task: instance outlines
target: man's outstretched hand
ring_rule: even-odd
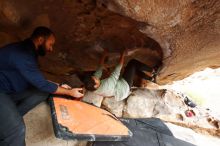
[[[72,89],[72,87],[70,87],[70,86],[66,84],[63,84],[60,86],[66,89]]]
[[[60,86],[66,89],[71,90],[70,92],[70,96],[77,98],[83,97],[84,96],[83,91],[83,89],[81,88],[73,88],[66,84],[63,84]]]
[[[83,88],[74,88],[70,90],[70,96],[77,98],[80,98],[84,96],[83,92]]]

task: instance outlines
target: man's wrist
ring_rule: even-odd
[[[71,90],[69,89],[63,88],[63,89],[65,93],[65,95],[67,95],[71,96]],[[62,88],[62,87],[61,86],[61,88]]]

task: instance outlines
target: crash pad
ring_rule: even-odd
[[[166,125],[160,119],[154,118],[145,118],[143,119],[121,119],[122,122],[132,131],[133,135],[128,141],[118,142],[114,141],[108,142],[110,141],[100,142],[98,141],[93,143],[92,146],[196,146],[192,144],[176,138],[173,135]]]
[[[119,119],[109,112],[105,110],[83,102],[71,99],[67,99],[62,97],[52,97],[49,99],[50,103],[52,116],[53,125],[56,138],[67,139],[72,139],[92,141],[125,141],[129,139],[132,135],[131,131],[122,123]]]

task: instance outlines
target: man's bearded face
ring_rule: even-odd
[[[44,42],[40,45],[38,47],[37,54],[40,56],[45,56],[47,52],[46,45],[46,40],[44,40]]]

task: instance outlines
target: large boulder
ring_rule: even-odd
[[[107,110],[114,114],[114,115],[118,117],[122,117],[123,115],[124,108],[125,104],[125,101],[124,100],[120,101],[117,101],[113,98],[104,98],[103,102],[102,103],[102,107]]]
[[[143,88],[139,88],[131,93],[131,94],[128,98],[124,108],[123,117],[136,118],[145,118],[154,117],[159,118],[165,121],[169,122],[185,127],[190,128],[198,132],[212,135],[220,137],[220,118],[212,114],[209,110],[204,108],[200,106],[196,106],[195,108],[191,108],[184,103],[184,99],[171,90],[151,90]],[[192,112],[192,116],[187,114],[188,111]]]

